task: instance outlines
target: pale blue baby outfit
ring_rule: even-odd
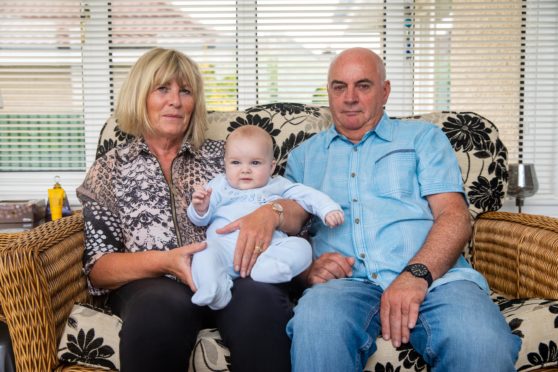
[[[199,227],[209,225],[207,232],[207,248],[193,256],[192,275],[197,291],[192,298],[192,302],[198,305],[207,305],[215,311],[224,307],[230,302],[233,282],[239,275],[233,268],[234,251],[239,232],[237,231],[224,235],[216,233],[216,230],[252,212],[264,204],[280,199],[293,199],[308,212],[319,217],[325,224],[325,216],[330,212],[337,210],[341,211],[341,207],[325,194],[307,186],[292,182],[280,176],[272,177],[266,185],[260,188],[244,190],[236,189],[229,185],[224,174],[220,174],[208,183],[208,188],[212,189],[208,211],[202,216],[198,215],[191,203],[187,211],[190,221]],[[269,283],[287,282],[307,268],[312,261],[312,250],[310,244],[303,238],[287,236],[284,232],[276,230],[273,235],[273,239],[269,247],[261,253],[251,271],[251,276],[254,280]]]

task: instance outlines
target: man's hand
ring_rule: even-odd
[[[166,252],[167,256],[167,267],[166,271],[173,275],[183,283],[187,285],[195,292],[197,289],[193,281],[191,268],[192,258],[193,254],[206,248],[206,242],[200,242],[172,249]]]
[[[408,272],[404,272],[399,275],[385,291],[382,296],[380,312],[382,331],[382,335],[385,340],[391,340],[394,347],[398,347],[403,343],[409,342],[411,330],[415,327],[418,318],[419,308],[426,296],[428,287],[427,283],[424,279],[415,277]]]
[[[307,284],[312,285],[320,283],[324,283],[332,279],[350,277],[352,274],[352,267],[355,261],[354,257],[350,257],[344,256],[338,253],[325,253],[315,260],[306,272],[306,280]]]
[[[196,212],[202,216],[206,213],[209,207],[210,198],[212,190],[211,188],[206,190],[204,186],[200,185],[194,185],[194,191],[192,195],[192,203]]]
[[[250,275],[251,270],[259,255],[268,248],[271,242],[273,234],[279,223],[279,219],[276,213],[272,209],[270,205],[264,205],[253,212],[245,216],[230,223],[222,228],[215,231],[220,234],[226,234],[234,231],[240,229],[234,255],[234,270],[240,272],[240,276],[244,278]]]
[[[343,211],[337,210],[336,210],[326,214],[325,219],[326,225],[331,228],[341,225],[344,221],[344,215]]]

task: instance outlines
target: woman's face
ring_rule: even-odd
[[[182,139],[188,127],[195,104],[191,88],[187,85],[179,85],[175,79],[168,83],[156,86],[149,94],[147,98],[147,111],[150,122],[156,136],[160,136],[172,138],[178,138]]]

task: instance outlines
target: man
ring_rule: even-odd
[[[315,260],[305,274],[306,281],[310,286],[300,300],[286,329],[293,342],[291,352],[293,372],[361,371],[376,349],[375,340],[379,334],[395,346],[410,342],[434,371],[515,371],[514,365],[520,346],[520,339],[511,333],[506,322],[487,294],[488,285],[482,275],[471,268],[461,255],[462,248],[470,236],[471,228],[460,171],[453,151],[444,133],[432,124],[389,119],[383,108],[390,94],[390,84],[380,57],[367,49],[355,48],[344,51],[332,61],[328,76],[328,96],[334,124],[330,129],[314,136],[294,150],[289,157],[286,176],[296,182],[307,184],[328,194],[344,208],[346,222],[334,231],[315,221],[310,229]]]

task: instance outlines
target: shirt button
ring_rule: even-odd
[[[374,273],[371,275],[373,279],[377,279],[378,275],[375,273]]]
[[[365,259],[366,258],[366,254],[364,253],[360,253],[359,256],[361,259]]]
[[[355,202],[359,201],[355,198],[351,201]]]
[[[355,153],[356,152],[358,151],[358,148],[356,147],[353,148]]]
[[[355,171],[354,173],[353,171],[351,174],[351,178],[352,176],[354,178],[356,175]]]
[[[354,220],[356,224],[359,224],[360,223],[360,219],[359,218],[355,218],[355,220]]]

